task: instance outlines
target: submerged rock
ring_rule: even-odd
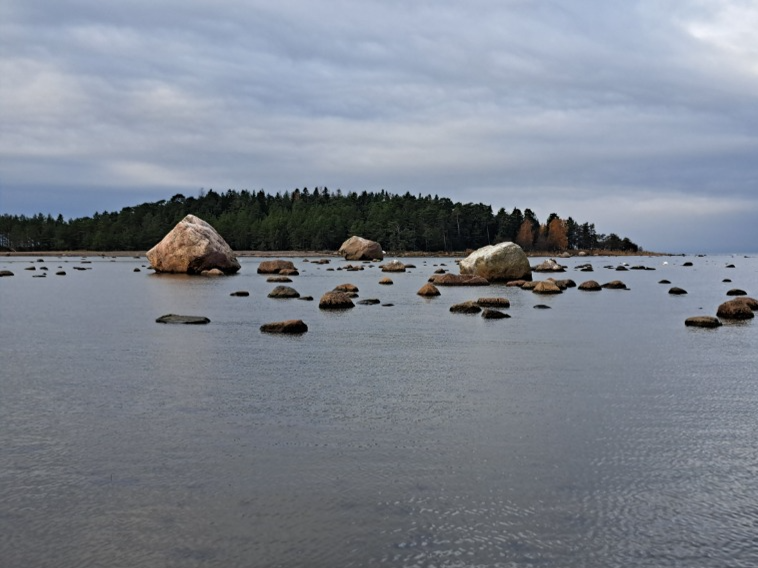
[[[507,298],[501,297],[485,297],[479,298],[476,302],[480,307],[485,308],[506,308],[510,307],[510,302]]]
[[[503,312],[496,309],[489,308],[485,308],[482,313],[482,317],[486,319],[506,319],[512,317],[508,314]]]
[[[609,282],[602,285],[603,288],[610,289],[628,290],[627,286],[621,281],[617,280],[616,280]]]
[[[158,272],[173,273],[199,274],[205,271],[217,269],[225,274],[234,274],[240,269],[240,265],[230,247],[211,225],[193,215],[187,215],[156,245],[147,252],[147,257],[153,269]]]
[[[183,315],[167,314],[156,319],[157,323],[186,324],[205,324],[210,323],[210,319],[203,316]]]
[[[471,301],[461,302],[450,307],[449,311],[453,313],[473,314],[481,312],[482,310],[475,302]]]
[[[260,327],[260,331],[266,333],[293,334],[301,334],[308,331],[307,325],[301,320],[285,320],[287,321],[273,322],[264,324]]]
[[[231,293],[230,296],[237,297],[247,297],[250,295],[249,291],[245,291],[241,290],[240,291],[236,291]]]
[[[731,289],[725,294],[728,296],[746,296],[747,292],[741,289],[738,289],[734,288],[736,289]]]
[[[448,273],[449,274],[435,275],[429,278],[429,282],[438,286],[486,286],[490,283],[484,278],[477,275],[454,274]]]
[[[722,325],[721,321],[717,318],[712,316],[695,316],[685,319],[685,326],[691,327],[712,328],[720,327]]]

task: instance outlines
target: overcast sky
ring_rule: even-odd
[[[758,4],[753,0],[568,0],[562,1],[258,0],[1,0],[0,11],[0,212],[77,217],[183,194],[196,196],[201,188],[279,191],[327,186],[330,190],[436,194],[458,201],[489,203],[494,209],[532,208],[542,221],[552,212],[595,223],[599,232],[616,232],[651,250],[674,252],[757,251],[758,237]]]

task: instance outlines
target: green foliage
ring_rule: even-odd
[[[228,190],[222,194],[211,189],[195,198],[177,194],[169,199],[125,208],[118,212],[96,213],[91,217],[66,220],[38,214],[32,217],[0,214],[0,247],[21,251],[50,250],[146,250],[157,244],[186,214],[193,214],[212,224],[234,250],[336,250],[349,236],[358,235],[380,242],[386,250],[439,252],[462,251],[500,242],[519,240],[519,230],[529,249],[536,244],[541,225],[531,209],[493,212],[489,205],[457,202],[436,196],[394,195],[383,190],[377,193],[331,192],[325,187],[317,187],[311,191],[305,188],[274,195],[258,192]],[[612,233],[609,237],[595,234],[594,223],[579,224],[569,218],[565,223],[569,248],[609,248],[637,251],[637,245]],[[555,213],[551,213],[547,224],[560,217]]]

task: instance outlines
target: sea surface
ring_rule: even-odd
[[[417,266],[405,273],[385,274],[373,263],[348,273],[341,258],[323,266],[293,258],[300,273],[290,285],[315,301],[268,299],[274,285],[255,272],[261,259],[243,258],[240,274],[229,277],[156,276],[139,258],[0,258],[0,268],[16,275],[0,279],[0,564],[3,568],[162,567],[621,567],[754,568],[758,565],[758,320],[729,324],[710,330],[684,327],[687,316],[714,315],[731,287],[758,297],[758,256],[562,258],[568,270],[556,278],[625,282],[630,290],[578,291],[548,297],[500,285],[477,288],[441,288],[442,296],[427,300],[415,294],[437,268],[458,272],[452,258],[402,259]],[[385,305],[363,305],[338,313],[318,310],[319,296],[343,282],[358,285],[360,299],[377,298]],[[510,320],[449,313],[452,303],[490,296],[508,297]],[[295,318],[304,320],[310,331],[298,337],[261,334],[262,323]],[[155,318],[168,313],[208,316],[210,325],[158,325]],[[623,262],[652,270],[614,270]],[[671,285],[685,288],[687,296],[668,295]],[[595,272],[579,272],[574,267],[590,262]],[[377,284],[386,275],[395,282],[390,287]],[[240,289],[250,297],[229,296]]]

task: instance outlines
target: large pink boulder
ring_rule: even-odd
[[[460,273],[464,275],[476,275],[484,278],[489,281],[500,281],[523,280],[530,281],[532,277],[532,271],[527,257],[523,250],[517,244],[510,242],[505,242],[494,245],[486,246],[473,252],[459,263]]]
[[[341,246],[338,252],[347,260],[355,261],[356,260],[383,260],[384,254],[381,245],[377,242],[373,241],[357,236],[353,236],[346,240]]]
[[[217,269],[226,274],[234,274],[240,269],[240,265],[233,251],[225,241],[210,224],[193,215],[187,215],[156,245],[147,252],[147,257],[153,269],[159,272],[197,274],[214,269]]]

